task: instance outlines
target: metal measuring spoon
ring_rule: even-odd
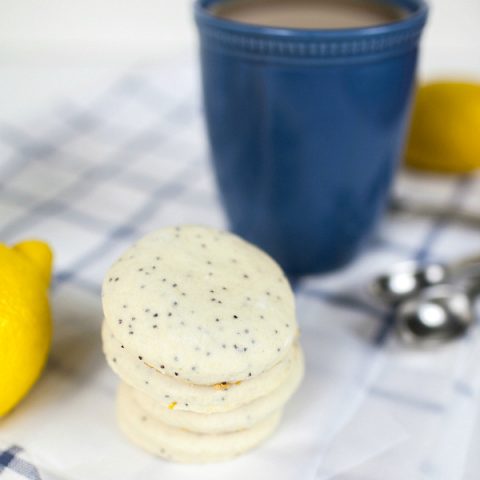
[[[412,201],[404,196],[398,196],[392,199],[389,205],[390,212],[395,213],[404,213],[434,218],[438,218],[457,222],[469,226],[477,228],[480,227],[480,215],[473,212],[464,211],[460,210],[455,206],[452,207],[438,206],[433,203],[425,203],[416,201]]]
[[[449,264],[435,262],[424,264],[420,264],[416,262],[403,262],[394,266],[394,268],[389,272],[376,278],[370,285],[370,290],[373,295],[385,303],[395,305],[409,298],[413,297],[426,288],[434,285],[438,285],[443,283],[456,281],[462,278],[480,276],[480,256],[471,256]]]
[[[475,318],[474,309],[474,300],[479,291],[479,283],[475,285],[456,285],[446,284],[429,287],[421,291],[416,297],[406,300],[399,305],[396,312],[396,328],[401,339],[407,344],[421,346],[429,346],[444,343],[463,335],[473,322]]]

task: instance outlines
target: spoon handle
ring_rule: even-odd
[[[412,202],[403,198],[398,197],[392,199],[389,205],[390,212],[395,213],[399,213],[403,212],[421,216],[425,216],[437,218],[443,218],[449,220],[456,221],[476,228],[480,228],[480,216],[473,213],[460,210],[454,207],[437,207],[436,205],[428,204],[424,204],[416,202]]]
[[[466,280],[465,285],[464,287],[467,294],[472,301],[476,301],[479,298],[480,294],[480,276],[476,277],[471,277],[467,279]]]
[[[447,219],[460,222],[473,227],[480,228],[480,216],[473,213],[459,210],[454,207],[438,207],[432,204],[424,204],[410,201],[404,198],[398,197],[392,199],[388,209],[394,213],[404,212],[416,215]],[[460,279],[470,277],[480,277],[480,253],[451,263],[447,268],[450,277],[454,279]]]
[[[454,279],[459,279],[469,277],[473,278],[480,277],[480,255],[473,255],[451,263],[448,267],[449,275]]]

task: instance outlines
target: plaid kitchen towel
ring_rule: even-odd
[[[36,466],[31,463],[25,456],[25,452],[21,449],[23,448],[13,445],[8,448],[0,449],[0,471],[2,474],[2,478],[14,480],[15,479],[19,479],[40,480],[41,478]]]
[[[172,67],[131,72],[87,104],[65,102],[31,122],[20,125],[0,124],[0,240],[8,243],[31,236],[48,240],[55,250],[55,277],[52,294],[55,323],[54,343],[46,372],[25,400],[0,423],[0,479],[108,480],[113,479],[280,479],[395,480],[480,478],[480,462],[476,447],[480,438],[480,336],[476,326],[462,339],[441,348],[426,351],[410,350],[396,341],[390,312],[370,299],[364,286],[377,274],[399,261],[415,258],[449,260],[480,251],[480,230],[473,223],[459,222],[451,215],[428,216],[397,213],[386,217],[368,248],[348,267],[326,275],[305,277],[296,286],[298,314],[307,361],[306,379],[288,406],[278,433],[260,448],[234,461],[218,465],[192,466],[170,464],[152,457],[128,443],[118,430],[114,419],[114,399],[117,380],[104,362],[100,341],[100,284],[107,266],[136,238],[154,229],[171,224],[198,223],[224,227],[226,223],[213,186],[200,108],[197,75],[190,62]],[[397,194],[403,199],[474,216],[480,213],[480,178],[474,177],[445,178],[403,173],[397,181]]]

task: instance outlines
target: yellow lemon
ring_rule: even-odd
[[[436,82],[419,87],[414,108],[409,140],[407,144],[406,159],[408,165],[419,169],[439,172],[466,173],[480,168],[480,84],[456,82]]]
[[[52,324],[48,296],[48,289],[51,277],[52,253],[48,245],[39,241],[32,240],[19,243],[11,248],[0,243],[0,417],[13,408],[30,389],[41,373],[50,348],[52,332]]]

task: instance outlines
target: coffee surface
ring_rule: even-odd
[[[367,27],[394,22],[404,18],[409,14],[406,10],[397,6],[379,1],[369,0],[231,0],[214,5],[210,10],[218,17],[243,23],[275,27],[309,29],[337,29]]]

